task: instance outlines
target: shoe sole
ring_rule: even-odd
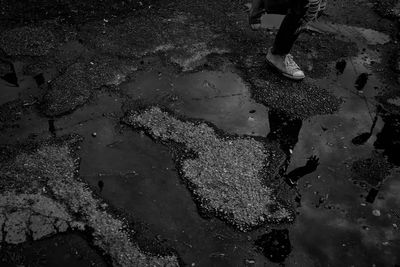
[[[302,77],[295,77],[291,75],[284,72],[277,67],[271,62],[270,62],[268,58],[266,59],[268,60],[266,60],[268,64],[272,67],[278,72],[285,77],[290,79],[292,80],[299,81],[304,79],[305,77],[306,76]]]

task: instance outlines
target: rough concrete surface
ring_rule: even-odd
[[[26,241],[28,237],[32,237],[34,241],[59,232],[65,232],[69,227],[73,220],[64,207],[53,200],[40,194],[15,194],[15,192],[10,192],[5,195],[0,195],[0,210],[3,220],[1,224],[4,241],[11,244],[18,244]]]
[[[39,27],[35,28],[29,27],[23,27],[10,30],[2,33],[0,37],[0,46],[8,55],[13,56],[29,55],[32,56],[42,56],[47,54],[51,49],[55,47],[55,38],[51,31]]]
[[[42,108],[45,115],[54,116],[65,114],[74,110],[88,101],[93,91],[100,88],[102,86],[115,86],[120,84],[125,78],[128,73],[133,71],[137,68],[132,63],[120,61],[116,61],[115,59],[103,57],[92,57],[86,60],[77,62],[68,67],[66,71],[61,75],[55,78],[49,85],[49,89],[43,98]]]

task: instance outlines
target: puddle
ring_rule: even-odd
[[[24,89],[18,86],[14,85],[13,85],[2,79],[0,79],[0,105],[4,104],[6,103],[17,99],[20,92],[21,93],[23,90]]]
[[[232,134],[264,136],[269,132],[269,127],[267,119],[268,115],[268,111],[264,106],[257,103],[251,99],[249,90],[242,80],[237,74],[230,72],[206,71],[180,75],[170,75],[159,72],[155,72],[143,73],[139,75],[132,81],[122,85],[122,90],[126,93],[133,99],[142,99],[156,103],[162,103],[174,112],[189,118],[203,119],[213,123],[220,129]]]
[[[80,152],[82,158],[80,174],[92,187],[99,194],[108,202],[132,215],[133,219],[144,223],[154,237],[161,241],[166,240],[179,254],[185,262],[189,264],[194,263],[198,266],[233,266],[237,264],[246,264],[254,261],[262,265],[268,261],[264,256],[256,252],[253,246],[253,242],[259,235],[263,233],[262,229],[249,234],[239,233],[218,219],[204,219],[199,215],[190,193],[182,182],[175,168],[175,163],[172,159],[170,151],[163,145],[154,143],[151,139],[130,129],[121,130],[119,120],[122,115],[121,109],[122,99],[107,93],[100,93],[93,101],[69,115],[51,120],[33,114],[23,117],[19,123],[20,127],[14,130],[16,140],[21,140],[34,133],[40,137],[77,133],[84,137]],[[90,266],[75,264],[74,259],[65,257],[65,261],[71,264],[67,266]],[[26,257],[30,257],[31,250],[23,250],[22,254]],[[61,253],[56,255],[61,258]]]
[[[33,77],[21,75],[19,69],[22,69],[22,63],[18,62],[14,64],[16,73],[9,73],[5,76],[12,76],[12,79],[6,79],[7,77],[0,78],[0,105],[4,104],[11,101],[15,100],[23,96],[35,95],[37,93],[38,85]]]
[[[80,234],[63,234],[62,235],[58,235],[38,241],[25,243],[17,246],[9,246],[11,245],[2,246],[0,253],[0,265],[3,267],[26,266],[39,267],[54,267],[52,266],[67,267],[71,266],[78,267],[85,267],[89,266],[104,267],[108,266],[104,260],[97,251],[96,252]]]
[[[275,29],[275,30],[279,29],[284,17],[283,15],[271,14],[266,14],[261,17],[261,26],[264,28],[272,30]]]
[[[355,160],[371,158],[373,151],[381,154],[381,150],[376,151],[375,144],[378,134],[383,130],[385,123],[377,114],[376,89],[384,86],[371,71],[371,57],[375,56],[367,50],[362,55],[348,60],[343,69],[343,74],[333,73],[326,79],[317,81],[319,84],[329,88],[338,96],[342,97],[344,101],[338,114],[327,116],[318,116],[305,121],[299,133],[299,140],[294,149],[289,170],[304,164],[308,155],[318,155],[320,164],[317,170],[299,181],[299,192],[301,196],[301,205],[298,209],[299,215],[293,228],[289,229],[291,242],[294,248],[290,262],[295,262],[294,258],[301,258],[305,255],[317,265],[330,265],[334,266],[343,265],[365,266],[374,264],[378,266],[392,266],[400,260],[398,256],[400,235],[397,227],[400,217],[396,217],[392,207],[399,199],[393,195],[398,185],[399,174],[395,172],[379,188],[363,187],[357,185],[351,180],[352,164]],[[358,80],[362,73],[368,74],[368,78],[360,91]],[[354,143],[354,138],[361,136],[364,140],[360,143]]]
[[[229,133],[246,134],[250,133],[266,136],[271,130],[284,127],[283,132],[276,136],[280,143],[293,151],[288,172],[305,165],[308,156],[315,155],[319,158],[320,165],[316,172],[299,179],[298,217],[296,223],[286,229],[257,230],[246,234],[236,232],[217,219],[202,219],[188,191],[178,176],[170,153],[165,146],[155,143],[145,136],[130,130],[119,131],[117,122],[106,118],[99,118],[74,129],[86,137],[82,150],[81,175],[108,201],[146,223],[150,231],[173,246],[187,265],[193,263],[199,266],[221,266],[252,265],[259,266],[285,262],[289,265],[299,264],[305,266],[330,264],[334,266],[339,264],[337,255],[341,255],[340,264],[351,265],[366,265],[373,262],[377,265],[389,265],[398,261],[397,257],[399,234],[394,225],[400,225],[392,211],[400,201],[395,192],[400,187],[394,176],[386,180],[375,192],[354,184],[350,177],[352,161],[371,157],[377,135],[384,128],[384,121],[376,114],[375,89],[383,86],[369,68],[375,55],[367,50],[362,54],[346,61],[340,72],[333,71],[328,78],[317,82],[345,100],[338,114],[315,117],[305,121],[286,121],[277,114],[253,103],[246,88],[235,73],[203,72],[180,76],[157,72],[142,74],[121,87],[133,99],[149,99],[157,103],[161,103],[176,112],[189,117],[209,120]],[[357,79],[361,73],[368,73],[368,78],[361,90],[357,88]],[[366,140],[357,145],[351,143],[354,138],[366,132],[370,134]],[[260,121],[255,128],[249,123],[248,118],[258,113]],[[381,216],[377,217],[375,210],[379,210]],[[335,70],[335,62],[330,69]],[[96,137],[92,136],[93,131],[97,133]]]
[[[237,232],[232,228],[217,219],[206,220],[200,216],[188,190],[179,177],[169,150],[163,145],[154,143],[150,138],[128,129],[121,132],[115,126],[119,123],[116,121],[100,119],[83,124],[79,131],[85,138],[81,151],[82,159],[80,173],[101,196],[114,206],[122,209],[132,215],[133,218],[145,223],[151,232],[157,239],[166,241],[174,247],[185,262],[189,264],[194,263],[198,266],[231,266],[250,258],[261,262],[265,262],[262,256],[255,253],[251,243],[247,240],[256,234],[249,235]],[[96,131],[96,137],[90,136]]]
[[[265,256],[267,258],[272,262],[279,263],[284,262],[292,250],[291,242],[290,242],[288,229],[272,229],[271,231],[261,236],[256,240],[255,244],[262,252]]]
[[[74,132],[84,137],[80,152],[82,158],[80,174],[98,194],[111,204],[131,215],[133,219],[145,224],[151,234],[175,249],[186,264],[194,266],[270,266],[276,264],[307,266],[365,266],[375,264],[379,266],[390,266],[400,261],[398,254],[400,235],[398,228],[400,224],[399,172],[394,169],[389,177],[380,185],[375,188],[358,186],[351,179],[351,167],[354,160],[371,158],[372,152],[383,153],[376,145],[379,134],[386,130],[393,133],[395,127],[376,114],[376,89],[383,86],[370,69],[371,64],[380,60],[376,53],[367,49],[358,56],[332,63],[331,69],[335,70],[327,78],[315,81],[345,100],[338,114],[314,117],[304,121],[286,119],[252,100],[248,89],[236,72],[204,71],[195,73],[175,74],[169,69],[138,72],[131,81],[123,83],[119,88],[131,99],[154,103],[160,103],[178,114],[191,118],[207,120],[226,132],[274,138],[288,151],[292,152],[288,172],[305,165],[308,157],[316,154],[320,164],[315,172],[298,180],[298,217],[293,225],[280,228],[259,229],[249,233],[239,233],[216,218],[206,219],[200,216],[188,190],[179,177],[169,150],[142,134],[120,126],[122,99],[103,92],[90,103],[67,116],[50,120],[32,113],[23,116],[16,128],[0,133],[0,140],[10,142],[24,139],[33,134],[42,137],[57,136]],[[18,258],[31,261],[45,259],[46,264],[39,266],[89,266],[93,262],[104,267],[101,259],[79,235],[61,235],[12,249],[12,253]],[[371,30],[327,23],[314,30],[336,33],[359,43],[382,44],[388,41],[387,37]],[[279,28],[280,16],[263,16],[263,24],[270,28]],[[11,91],[11,87],[1,92],[1,101],[11,101],[19,96],[19,92]],[[0,253],[3,264],[7,251],[3,249]],[[39,78],[26,80],[26,84],[37,82]],[[278,135],[270,134],[277,129],[284,129]],[[388,103],[399,105],[397,97]]]
[[[140,221],[145,222],[151,233],[155,235],[160,240],[165,240],[175,248],[186,264],[194,263],[198,266],[231,266],[248,258],[255,259],[259,262],[265,262],[262,256],[256,254],[248,240],[252,236],[237,232],[217,219],[206,220],[200,216],[188,190],[178,175],[170,153],[166,147],[160,144],[156,144],[149,138],[129,130],[119,133],[113,133],[109,135],[99,133],[95,140],[90,140],[82,145],[82,158],[80,174],[100,193],[100,184],[102,188],[101,196],[115,206],[124,210]]]
[[[272,137],[269,130],[284,129],[275,138],[288,149],[293,150],[290,165],[287,172],[304,165],[310,155],[318,155],[320,164],[317,170],[299,180],[298,215],[295,224],[283,229],[259,229],[249,233],[239,233],[217,219],[205,219],[200,216],[188,190],[179,177],[169,150],[165,146],[156,143],[146,136],[120,126],[122,99],[107,93],[101,93],[90,103],[67,116],[49,121],[36,115],[24,116],[13,133],[21,138],[33,132],[40,135],[59,135],[75,132],[84,137],[80,152],[82,156],[80,174],[106,201],[132,215],[133,219],[144,223],[152,235],[177,251],[185,263],[200,266],[269,266],[275,263],[280,264],[307,266],[320,265],[366,265],[373,263],[386,266],[399,261],[397,257],[399,234],[397,227],[400,223],[398,174],[394,173],[375,191],[357,186],[350,180],[351,162],[370,157],[378,134],[384,129],[385,122],[378,116],[374,128],[373,123],[376,114],[375,89],[383,86],[370,69],[372,55],[367,50],[363,55],[346,60],[338,73],[333,62],[331,76],[317,82],[346,100],[337,115],[318,116],[302,122],[297,120],[289,121],[275,112],[253,102],[245,85],[237,75],[231,72],[204,72],[179,75],[155,71],[140,74],[133,80],[122,85],[122,90],[133,99],[143,99],[161,103],[181,115],[211,121],[221,129],[233,134],[251,134]],[[361,91],[357,89],[356,79],[363,73],[368,73],[368,78]],[[353,138],[370,131],[369,139],[358,145],[352,143]],[[337,255],[341,255],[339,264]]]

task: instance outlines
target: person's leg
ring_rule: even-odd
[[[253,0],[252,3],[250,10],[250,16],[254,16],[260,14],[258,13],[262,12],[263,8],[263,0]]]
[[[249,13],[249,23],[252,29],[256,30],[257,29],[261,27],[261,17],[264,12],[265,13],[263,0],[253,0]]]
[[[275,55],[279,55],[283,56],[289,54],[292,47],[297,39],[299,35],[299,30],[302,25],[302,19],[306,13],[307,9],[308,0],[293,0],[290,8],[288,13],[283,20],[281,25],[276,36],[273,47],[271,52]]]
[[[293,45],[298,38],[303,21],[303,17],[304,17],[307,11],[307,5],[309,2],[309,0],[292,0],[290,6],[288,13],[283,20],[279,30],[275,39],[273,47],[269,51],[267,57],[267,61],[273,66],[277,69],[285,76],[292,79],[296,80],[300,80],[305,77],[304,73],[300,68],[294,61],[292,57],[289,53]]]

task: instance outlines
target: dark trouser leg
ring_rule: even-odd
[[[253,0],[250,11],[250,18],[251,18],[255,19],[260,17],[263,12],[264,6],[263,0]]]
[[[281,55],[285,55],[289,53],[293,45],[297,39],[299,35],[298,31],[301,25],[301,20],[304,15],[306,11],[306,6],[308,2],[307,0],[293,0],[288,13],[285,17],[276,36],[272,51],[273,54]]]

